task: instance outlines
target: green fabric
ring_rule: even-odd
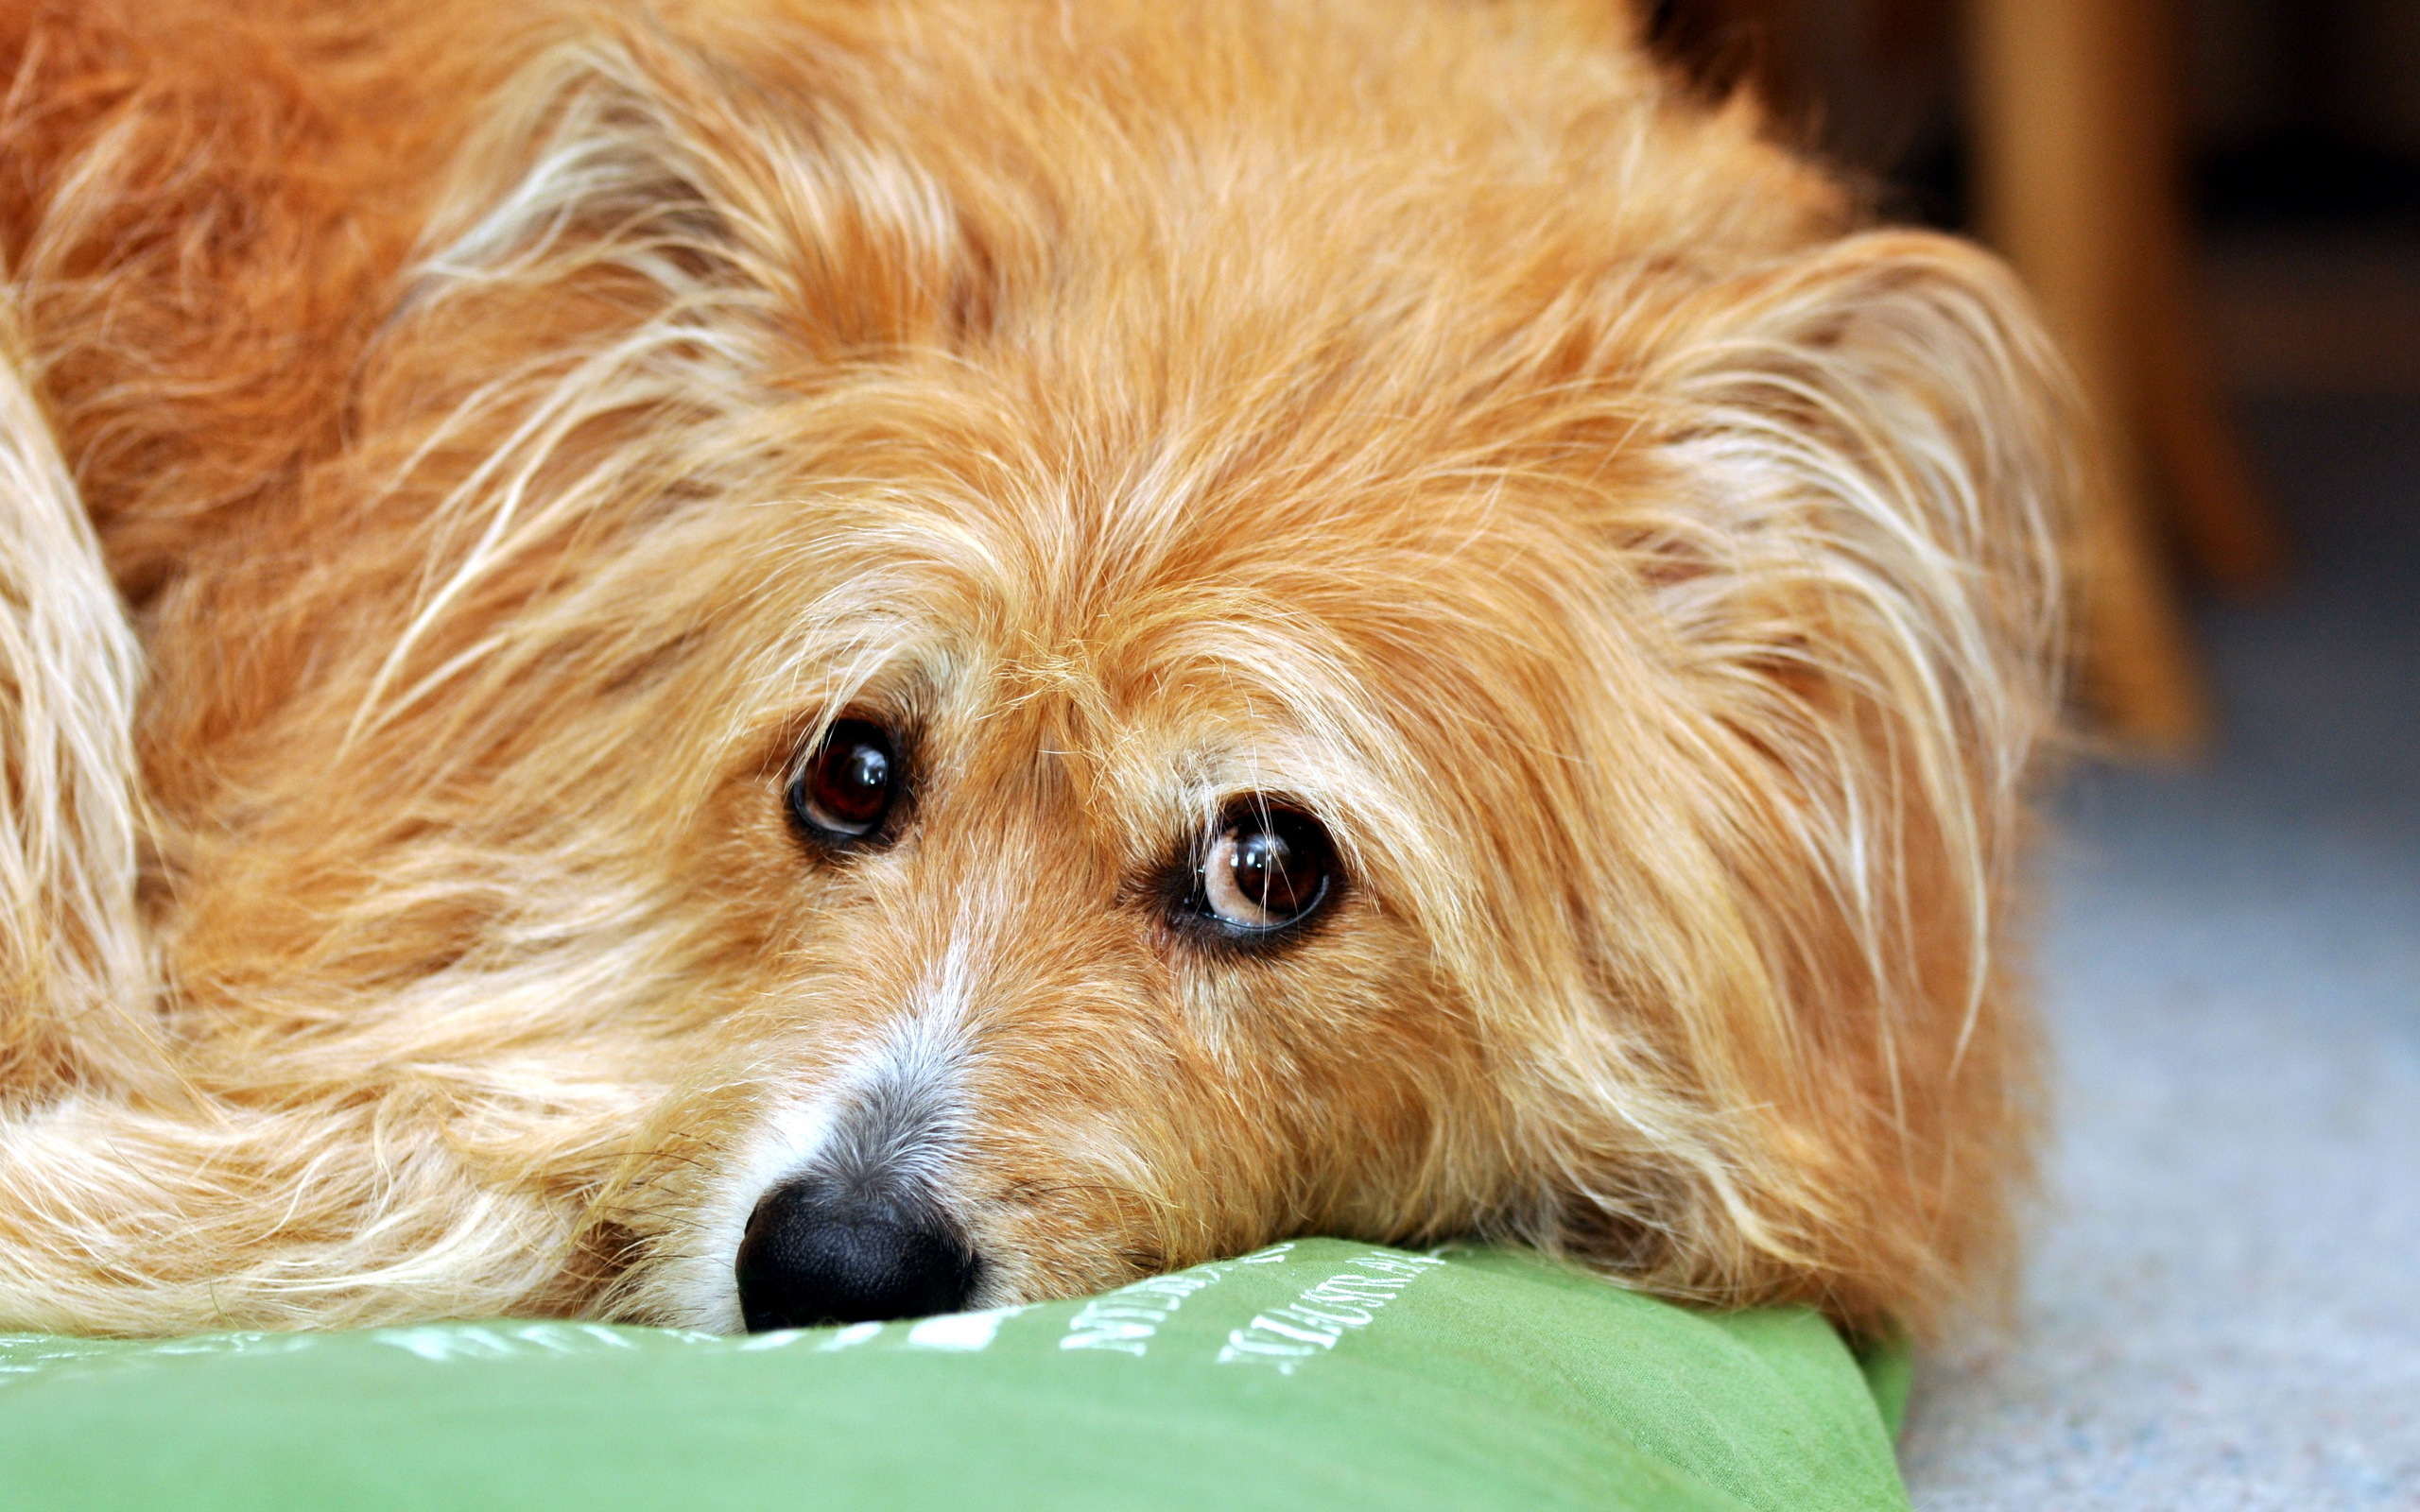
[[[1875,1388],[1897,1368],[1887,1359],[1860,1364],[1817,1314],[1789,1310],[1709,1318],[1635,1296],[1518,1252],[1478,1250],[1420,1255],[1320,1239],[1139,1283],[1103,1297],[898,1324],[736,1337],[567,1323],[451,1324],[342,1334],[224,1334],[142,1344],[0,1335],[0,1503],[13,1509],[794,1507],[1000,1509],[1590,1509],[1594,1512],[1861,1512],[1907,1507]]]

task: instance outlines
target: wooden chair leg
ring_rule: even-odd
[[[2082,523],[2074,580],[2083,649],[2080,689],[2086,703],[2105,722],[2107,738],[2123,749],[2157,756],[2188,756],[2206,744],[2211,719],[2204,679],[2191,631],[2142,506],[2141,471],[2123,439],[2117,442]]]
[[[2085,646],[2084,688],[2116,740],[2154,750],[2189,751],[2205,738],[2209,719],[2203,679],[2176,592],[2159,552],[2146,452],[2137,426],[2143,413],[2138,318],[2143,259],[2158,250],[2144,207],[2177,191],[2155,141],[2147,141],[2139,92],[2150,86],[2142,67],[2147,40],[2156,38],[2136,12],[2162,0],[1973,0],[1974,129],[1983,228],[2031,285],[2101,421],[2108,458],[2105,486],[2086,504],[2078,576]]]

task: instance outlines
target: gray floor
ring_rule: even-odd
[[[2194,772],[2084,771],[2073,781],[2048,856],[2040,976],[2059,1060],[2059,1135],[2021,1322],[2013,1335],[1925,1358],[1902,1457],[1921,1512],[2420,1508],[2420,403],[2308,401],[2253,406],[2253,428],[2294,514],[2302,566],[2295,590],[2273,607],[2214,612],[2205,623],[2229,727],[2222,750]]]

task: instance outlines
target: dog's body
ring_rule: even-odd
[[[1544,1243],[1666,1294],[1720,1303],[1805,1298],[1857,1325],[1923,1324],[1998,1251],[2024,1154],[2024,1037],[1997,961],[2023,773],[2050,705],[2063,417],[2038,337],[1990,261],[1936,237],[1858,232],[1839,187],[1656,74],[1604,6],[1390,0],[735,0],[638,12],[427,0],[18,0],[0,21],[7,366],[0,390],[0,654],[10,823],[0,834],[0,1326],[131,1332],[542,1310],[724,1327],[1074,1293],[1315,1229],[1412,1242],[1475,1231]],[[832,1281],[807,1253],[831,1236],[911,1280]]]

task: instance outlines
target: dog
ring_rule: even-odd
[[[1711,1307],[1807,1303],[1861,1333],[1931,1329],[2004,1270],[2037,1115],[2011,930],[2031,774],[2059,715],[2064,557],[2082,434],[2056,359],[2002,266],[1958,240],[1876,225],[1858,191],[1780,143],[1752,100],[1703,98],[1652,60],[1618,5],[1498,0],[12,0],[2,18],[0,673],[8,782],[0,858],[0,1327],[115,1334],[541,1314],[737,1331],[878,1318],[1080,1294],[1314,1231],[1420,1246],[1469,1235],[1535,1246],[1654,1295]]]

